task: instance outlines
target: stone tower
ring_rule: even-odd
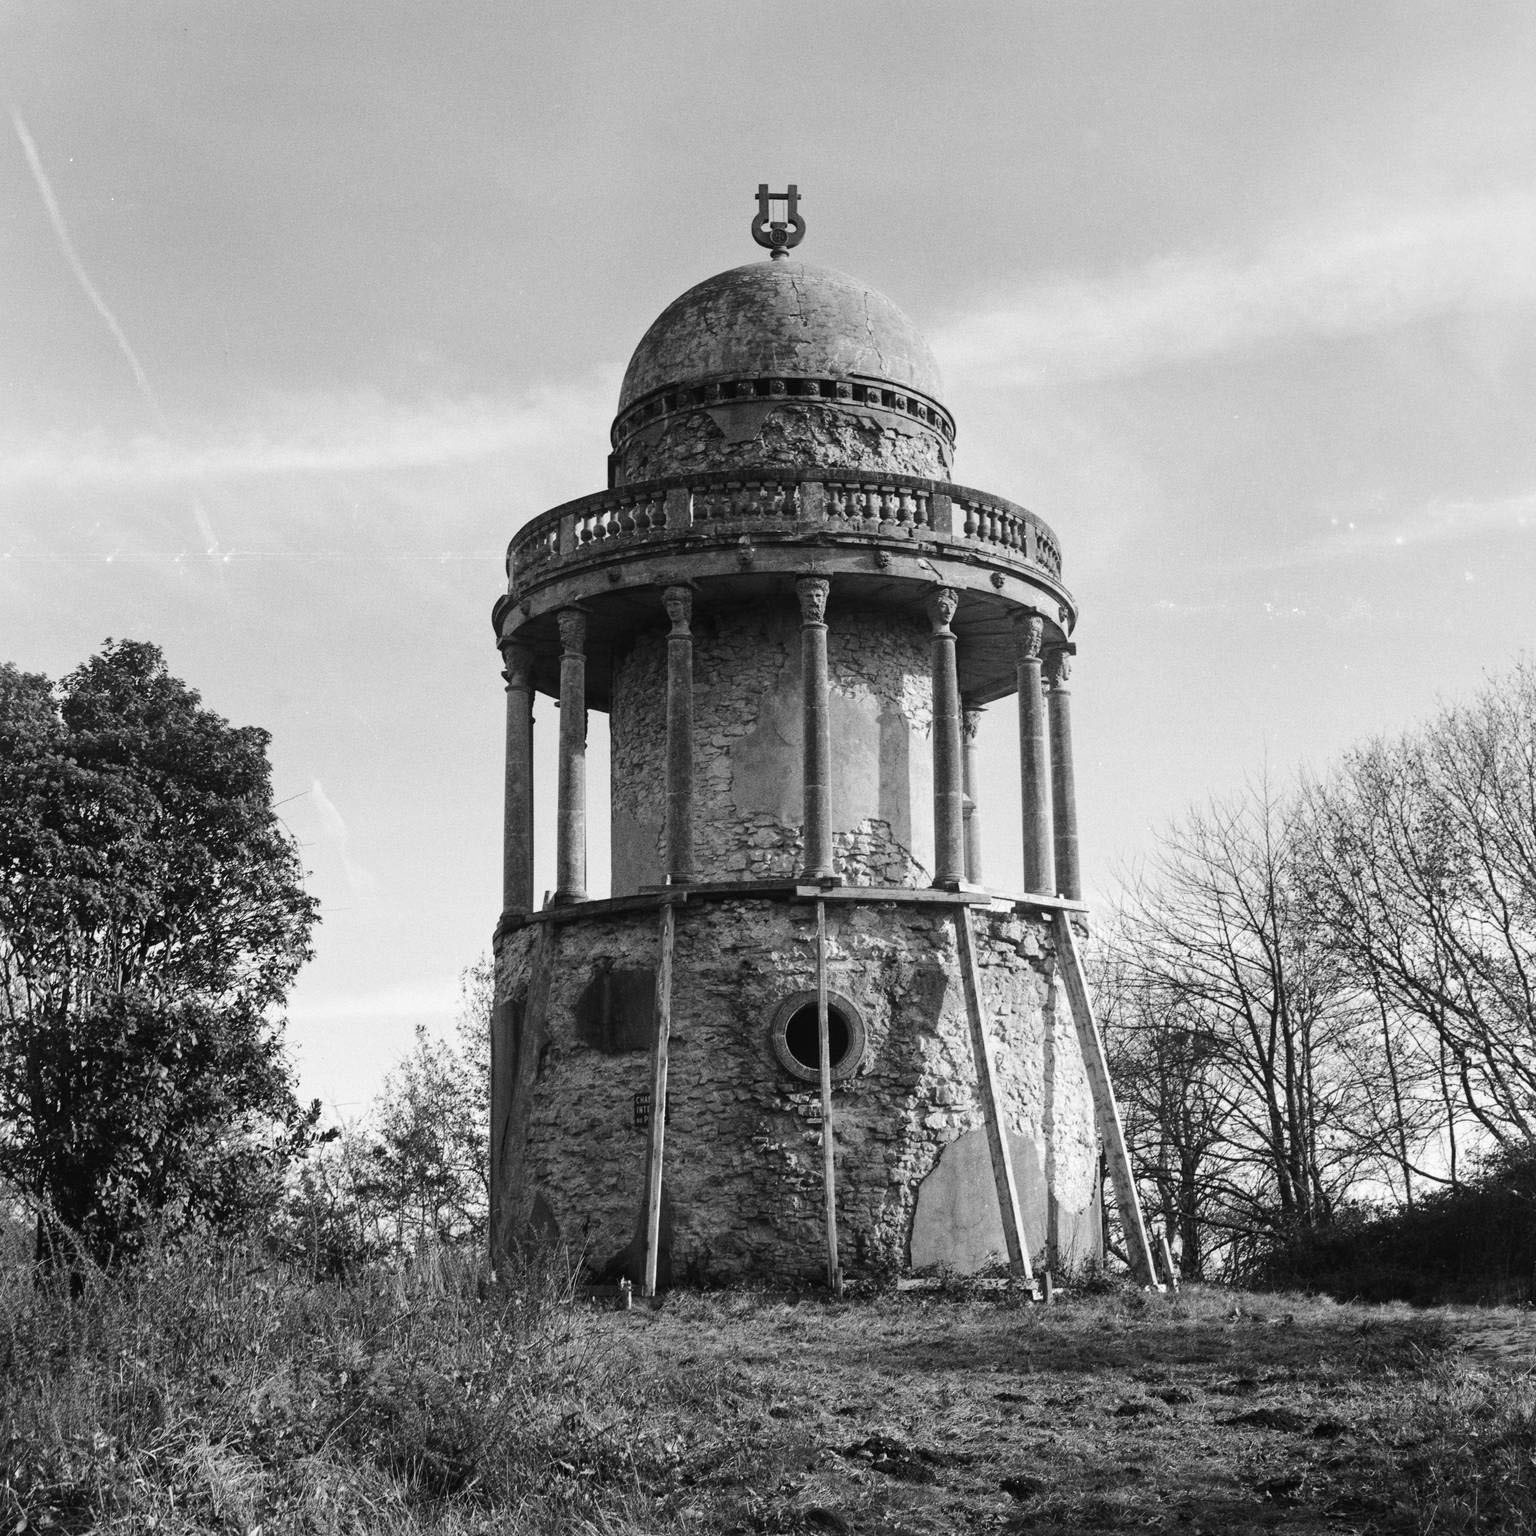
[[[1024,507],[950,481],[955,430],[929,346],[894,304],[856,279],[791,257],[803,229],[795,194],[761,190],[753,234],[771,255],[700,282],[663,311],[633,352],[612,427],[607,489],[534,517],[510,541],[507,590],[493,614],[507,688],[504,910],[497,928],[492,1107],[493,1248],[554,1237],[581,1251],[598,1277],[669,1280],[810,1277],[1008,1261],[1016,1274],[1097,1256],[1101,1061],[1058,980],[1080,899],[1067,673],[1076,614],[1053,531]],[[558,700],[557,891],[540,911],[533,896],[532,704],[536,692]],[[610,714],[612,896],[588,898],[585,749],[589,709]],[[1023,798],[1025,890],[987,890],[980,861],[987,799],[1009,792]],[[1022,782],[979,785],[973,746],[978,711],[1017,697]]]

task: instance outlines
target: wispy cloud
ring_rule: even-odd
[[[255,403],[245,417],[169,432],[125,438],[99,433],[53,433],[33,443],[0,444],[0,490],[36,486],[64,489],[98,486],[170,486],[181,482],[226,481],[289,475],[329,476],[463,464],[542,449],[563,439],[585,443],[611,406],[615,388],[606,382],[508,397],[477,396],[413,402],[392,402],[372,395],[275,397]]]
[[[353,895],[369,895],[377,890],[377,881],[373,873],[356,862],[350,852],[348,827],[340,811],[329,797],[319,779],[315,779],[311,785],[310,797],[318,825],[320,847],[335,853]]]
[[[23,119],[13,106],[11,110],[12,122],[64,258],[86,297],[101,318],[129,367],[137,388],[163,435],[170,436],[167,420],[157,395],[137,355],[121,325],[87,271],[79,255],[34,141]],[[218,552],[218,541],[207,513],[201,502],[194,497],[191,509],[207,554]]]
[[[1438,313],[1536,304],[1536,196],[1522,192],[1477,200],[1389,223],[1284,237],[1257,255],[1203,254],[1169,256],[1138,268],[1094,278],[1067,278],[1037,283],[952,323],[935,337],[936,350],[950,375],[982,382],[1024,384],[1136,374],[1170,364],[1291,338],[1353,335],[1379,331]]]
[[[1269,573],[1321,565],[1394,550],[1467,541],[1488,534],[1517,534],[1536,540],[1536,491],[1482,500],[1436,499],[1408,508],[1384,509],[1379,503],[1333,514],[1325,531],[1285,549],[1243,558],[1223,559],[1215,563],[1223,575]]]

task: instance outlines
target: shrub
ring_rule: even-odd
[[[1532,1301],[1536,1266],[1536,1150],[1502,1152],[1489,1160],[1473,1182],[1437,1191],[1411,1206],[1384,1212],[1358,1208],[1344,1211],[1322,1227],[1283,1233],[1262,1253],[1255,1267],[1254,1283],[1266,1288],[1317,1290],[1342,1299],[1373,1301],[1403,1300],[1422,1305],[1444,1302],[1501,1303]]]

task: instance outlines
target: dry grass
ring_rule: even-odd
[[[607,1533],[878,1533],[1174,1531],[1235,1533],[1536,1531],[1536,1390],[1523,1313],[1416,1312],[1193,1289],[1174,1299],[1121,1291],[1030,1307],[1005,1294],[890,1295],[841,1304],[769,1293],[674,1294],[660,1309],[620,1313],[570,1301],[569,1277],[556,1268],[489,1287],[474,1266],[443,1258],[337,1288],[214,1250],[166,1254],[72,1303],[12,1266],[0,1292],[0,1529],[128,1532]]]

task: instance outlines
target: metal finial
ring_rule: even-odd
[[[752,234],[755,242],[769,249],[772,260],[787,259],[789,251],[802,240],[805,230],[805,222],[798,212],[798,187],[791,183],[784,193],[770,194],[766,182],[758,187],[758,212],[752,223]],[[771,205],[776,202],[785,204],[785,219],[773,220]]]

